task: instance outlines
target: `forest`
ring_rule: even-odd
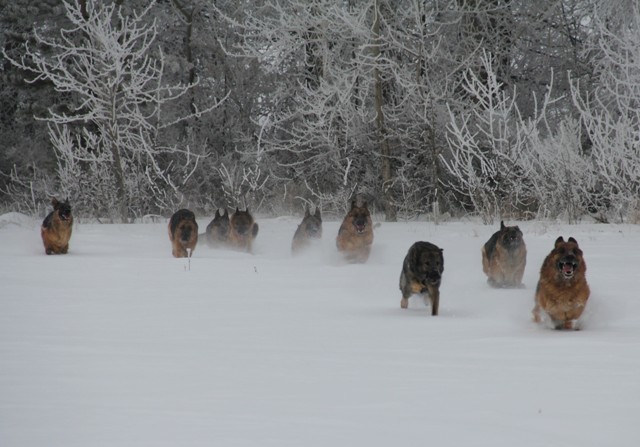
[[[587,217],[598,222],[640,223],[640,6],[633,0],[235,0],[0,0],[0,211],[45,216],[52,197],[69,198],[76,216],[106,222],[133,222],[152,216],[168,216],[180,207],[211,216],[218,208],[245,208],[262,215],[300,214],[306,206],[319,207],[325,216],[340,216],[355,199],[366,201],[379,218],[387,221],[475,216],[488,224],[504,219],[556,219],[573,224]]]

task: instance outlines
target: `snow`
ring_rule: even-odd
[[[302,256],[291,257],[290,245],[299,217],[261,218],[253,255],[198,245],[190,262],[172,258],[165,222],[128,225],[75,224],[69,255],[45,256],[39,233],[39,222],[14,213],[0,217],[0,447],[184,446],[378,446],[403,445],[474,446],[637,446],[640,442],[640,309],[634,274],[640,262],[640,227],[628,225],[567,225],[545,222],[519,222],[529,251],[523,290],[491,290],[481,269],[480,247],[496,229],[471,221],[442,223],[382,223],[376,230],[371,258],[365,265],[344,264],[334,247],[338,221],[324,222],[323,241]],[[533,325],[530,313],[540,265],[559,235],[576,237],[585,254],[592,293],[580,331],[555,331]],[[418,296],[412,298],[407,310],[400,309],[399,273],[405,253],[415,240],[426,240],[444,248],[445,264],[441,294],[441,315],[434,318]],[[201,232],[211,218],[198,216]]]

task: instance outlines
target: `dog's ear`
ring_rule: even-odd
[[[503,231],[504,231],[505,227],[506,228],[504,224],[504,221],[501,221],[500,226],[500,230]]]
[[[215,218],[217,218],[221,217],[219,210],[220,209],[216,209]]]
[[[321,217],[321,212],[319,207],[316,207],[316,209],[314,215],[316,217],[320,219]]]
[[[554,246],[557,247],[561,244],[564,243],[564,240],[562,236],[561,236],[557,238],[555,242]]]
[[[235,213],[239,213],[239,207],[236,207],[236,209]]]
[[[306,218],[310,216],[309,206],[307,205],[306,204],[304,217]]]
[[[351,209],[354,209],[356,206],[356,202],[354,199],[351,204]]]
[[[578,245],[577,241],[573,237],[569,237],[568,242],[572,243],[576,243],[574,244]]]
[[[51,203],[55,209],[59,204],[59,202],[56,197],[52,197]]]
[[[222,216],[227,216],[228,218],[228,211],[225,206],[224,211],[224,215]]]

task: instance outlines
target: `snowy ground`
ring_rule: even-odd
[[[343,264],[333,245],[339,222],[325,222],[322,244],[301,257],[291,258],[289,244],[300,218],[261,219],[254,255],[198,246],[190,263],[172,257],[165,224],[110,225],[76,224],[68,256],[44,256],[38,222],[15,214],[0,216],[0,447],[351,446],[636,446],[640,445],[640,303],[635,276],[640,264],[640,227],[587,224],[573,226],[536,222],[520,223],[529,250],[523,290],[494,290],[488,287],[481,268],[480,247],[497,228],[473,223],[384,223],[376,229],[373,253],[367,265]],[[539,267],[558,235],[576,237],[584,251],[592,293],[581,332],[542,330],[529,320]],[[399,308],[398,276],[406,250],[416,240],[427,240],[444,248],[445,264],[441,294],[441,315],[435,318],[416,296],[407,311]],[[202,230],[210,219],[198,218]]]

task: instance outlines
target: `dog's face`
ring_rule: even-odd
[[[519,247],[523,242],[523,234],[518,226],[505,226],[503,222],[501,222],[501,226],[499,239],[501,244],[507,249],[511,249]]]
[[[231,216],[230,224],[237,233],[242,236],[246,236],[251,233],[254,222],[253,218],[250,213],[248,209],[244,211],[241,211],[237,208],[235,213]]]
[[[197,233],[197,229],[193,221],[184,219],[186,220],[181,220],[178,224],[176,233],[178,236],[180,241],[184,244],[189,243],[194,233]]]
[[[361,206],[357,206],[355,201],[353,201],[351,209],[348,214],[348,218],[351,219],[351,222],[355,230],[356,234],[364,234],[367,230],[367,225],[369,225],[370,219],[370,213],[366,202]]]
[[[54,206],[54,210],[57,215],[61,221],[69,221],[72,216],[71,211],[71,207],[67,199],[63,202],[59,202],[55,197],[52,201],[52,205]]]
[[[441,248],[437,250],[430,250],[418,252],[414,260],[414,265],[413,267],[417,277],[424,286],[431,285],[439,285],[444,267],[444,262]]]
[[[554,249],[552,252],[553,259],[559,275],[561,278],[568,281],[574,278],[577,272],[584,267],[583,253],[575,239],[570,237],[566,243],[563,238],[560,237],[556,240]]]
[[[322,234],[322,221],[320,212],[317,208],[314,214],[310,214],[308,208],[305,213],[305,216],[301,224],[303,227],[306,235],[311,238],[320,238]]]
[[[229,220],[229,216],[227,211],[225,208],[224,214],[220,214],[219,210],[217,210],[213,220],[213,226],[216,232],[220,236],[224,236],[228,234],[230,224]]]

